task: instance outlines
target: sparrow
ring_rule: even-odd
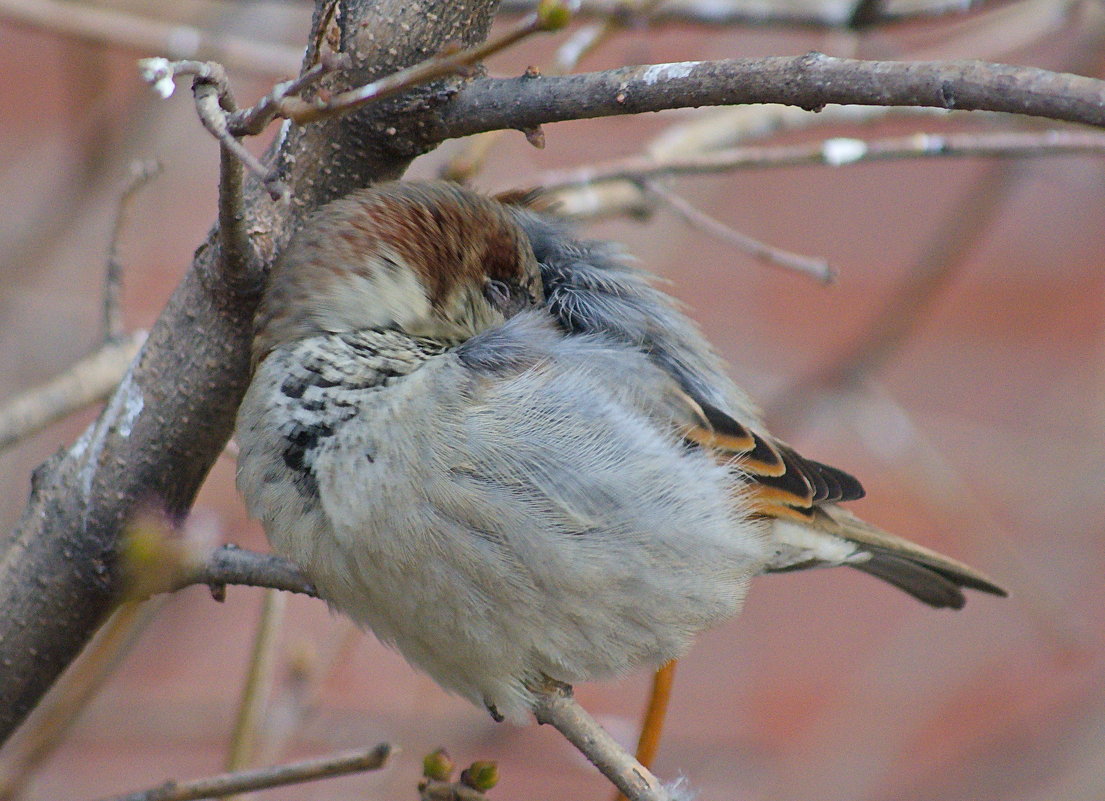
[[[525,719],[540,683],[601,680],[670,661],[684,654],[696,634],[737,614],[754,575],[841,564],[874,575],[934,607],[962,607],[965,588],[1004,596],[995,582],[966,565],[864,523],[840,505],[865,495],[859,480],[841,470],[803,456],[770,433],[692,321],[611,243],[578,238],[566,225],[511,197],[506,203],[445,182],[393,182],[362,190],[324,206],[295,236],[273,266],[257,315],[250,384],[237,416],[238,486],[251,515],[260,520],[274,550],[299,565],[328,603],[370,630],[445,688],[487,708],[497,718]]]

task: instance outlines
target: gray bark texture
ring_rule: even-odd
[[[235,410],[248,382],[250,338],[260,283],[225,270],[213,230],[152,330],[133,367],[99,418],[72,447],[61,451],[35,471],[29,502],[17,526],[0,545],[0,741],[6,740],[110,613],[122,588],[117,559],[120,537],[135,513],[151,509],[177,520],[187,513],[204,478],[232,432]],[[456,78],[336,119],[292,129],[272,155],[291,189],[291,203],[274,204],[255,182],[246,187],[244,225],[262,262],[268,263],[304,216],[327,201],[370,183],[400,177],[413,158],[434,144],[424,133],[435,110],[460,84]],[[356,86],[416,62],[455,42],[468,46],[486,37],[496,0],[318,0],[306,61],[311,64],[321,42],[336,42],[355,59],[353,68],[330,77],[324,85],[331,89]],[[214,146],[197,138],[196,147]]]

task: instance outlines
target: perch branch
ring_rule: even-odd
[[[673,63],[631,67],[566,76],[476,79],[443,106],[435,138],[459,137],[499,128],[525,129],[557,121],[649,112],[675,108],[756,103],[780,103],[815,111],[833,103],[888,106],[923,106],[950,109],[1001,111],[1105,127],[1105,80],[1033,68],[970,61],[948,62],[886,62],[836,58],[813,52],[803,56]]]
[[[240,549],[232,545],[226,545],[211,552],[199,560],[183,569],[169,588],[175,591],[194,584],[206,584],[215,590],[230,585],[244,585],[282,590],[317,597],[317,591],[292,562],[277,556]]]
[[[671,801],[670,795],[657,778],[628,753],[574,700],[570,688],[564,685],[550,683],[535,690],[535,717],[540,724],[550,724],[582,753],[631,801]]]
[[[385,765],[392,751],[388,744],[380,744],[373,749],[308,760],[277,766],[223,774],[180,783],[169,781],[159,786],[142,791],[110,798],[104,801],[192,801],[196,799],[215,798],[240,793],[311,781],[358,772],[377,770]]]

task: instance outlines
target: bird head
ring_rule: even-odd
[[[316,335],[368,329],[398,329],[410,335],[451,344],[460,343],[543,299],[540,273],[528,238],[503,204],[448,183],[393,182],[355,192],[320,209],[295,236],[274,265],[257,315],[254,364],[279,345]]]

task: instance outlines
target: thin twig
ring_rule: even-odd
[[[840,137],[817,142],[788,145],[744,146],[700,154],[659,158],[635,156],[584,167],[553,171],[537,176],[534,182],[550,192],[577,185],[616,180],[639,182],[654,178],[679,175],[715,174],[744,169],[808,165],[845,166],[878,160],[935,157],[995,157],[1014,158],[1045,157],[1086,153],[1105,153],[1105,133],[1074,129],[1051,129],[1043,131],[954,132],[941,134],[925,133],[868,140]]]
[[[610,38],[611,34],[626,23],[623,15],[612,14],[599,22],[581,28],[572,34],[557,50],[552,63],[539,68],[527,66],[526,75],[536,77],[543,74],[559,75],[567,73],[574,69],[585,56],[593,52]],[[445,179],[462,183],[467,182],[481,170],[494,147],[503,138],[504,130],[491,130],[473,136],[463,149],[451,158],[440,170],[440,176]],[[664,0],[622,0],[628,6],[638,5],[633,9],[637,13],[650,10]],[[540,130],[531,128],[526,131]]]
[[[225,88],[214,82],[198,78],[194,87],[195,102],[198,116],[205,128],[220,142],[224,149],[234,156],[252,172],[265,183],[273,199],[280,199],[285,193],[281,187],[271,185],[269,178],[269,171],[230,131],[223,105],[226,99]]]
[[[832,283],[836,272],[826,260],[801,255],[772,246],[745,234],[725,224],[695,207],[684,198],[652,181],[644,183],[646,190],[658,198],[688,224],[722,240],[747,254],[768,264],[791,270],[815,279],[824,284]]]
[[[161,609],[167,599],[159,598],[146,603],[126,603],[120,606],[73,665],[62,677],[5,747],[0,765],[0,801],[19,798],[26,783],[32,779],[40,766],[54,753],[79,715],[111,675],[145,628]]]
[[[595,23],[580,28],[574,33],[557,49],[554,63],[556,74],[563,74],[575,69],[581,60],[600,46],[616,32],[631,25],[645,22],[665,0],[620,0],[616,9]]]
[[[239,704],[226,767],[231,771],[241,770],[249,766],[255,759],[257,741],[264,710],[272,685],[276,648],[283,615],[285,597],[283,593],[270,589],[265,592],[262,608],[255,635],[246,677]]]
[[[283,765],[230,773],[184,782],[168,781],[162,785],[142,791],[110,798],[104,801],[191,801],[311,781],[358,772],[377,770],[385,765],[392,751],[389,745],[381,744],[372,749],[307,760]]]
[[[543,12],[531,14],[503,33],[467,49],[442,53],[365,85],[322,99],[305,100],[296,95],[324,75],[349,64],[348,59],[340,56],[320,59],[319,63],[295,79],[278,85],[254,107],[241,112],[233,106],[225,70],[217,63],[190,60],[172,61],[162,58],[147,58],[139,61],[140,75],[164,97],[172,95],[176,75],[193,75],[196,108],[204,127],[232,154],[262,180],[274,201],[286,197],[287,191],[275,173],[270,173],[241,143],[237,137],[257,133],[275,118],[282,117],[301,125],[326,119],[396,95],[438,78],[467,72],[474,65],[535,33],[557,30],[567,23],[567,10],[554,3]],[[223,175],[229,189],[234,185],[233,171],[224,159]],[[238,241],[227,248],[228,252],[241,252],[245,243]],[[236,216],[228,213],[223,222],[232,222]],[[233,230],[235,225],[221,227],[221,231]],[[232,193],[220,191],[220,199]],[[529,126],[525,130],[536,130],[540,126]]]
[[[542,13],[530,13],[509,29],[475,46],[454,52],[445,52],[368,84],[333,96],[325,101],[309,102],[296,97],[287,97],[277,102],[281,115],[299,124],[304,124],[351,111],[364,105],[391,97],[438,78],[467,72],[472,66],[536,33],[557,30],[567,22],[566,17],[555,17]]]
[[[590,761],[631,801],[671,801],[671,796],[656,777],[621,747],[572,697],[571,689],[565,686],[550,683],[546,686],[535,689],[535,717],[539,723],[552,725]]]
[[[147,337],[145,331],[138,331],[120,340],[107,343],[93,353],[83,358],[49,381],[6,401],[0,408],[0,452],[54,422],[92,404],[105,400],[120,382]]]
[[[161,172],[162,166],[156,161],[137,161],[131,164],[131,172],[128,182],[119,199],[112,231],[108,254],[104,288],[102,334],[104,343],[120,339],[124,334],[121,304],[121,280],[122,266],[118,250],[126,212],[130,201],[140,188],[144,186]]]
[[[128,13],[120,10],[64,0],[0,0],[0,17],[65,35],[133,49],[145,53],[167,53],[172,58],[210,59],[220,62],[237,73],[245,73],[267,77],[292,74],[298,71],[303,50],[273,42],[266,42],[212,32],[186,24]]]
[[[164,98],[171,96],[175,90],[175,76],[193,75],[193,91],[196,111],[204,128],[216,138],[223,147],[262,181],[274,200],[286,198],[287,190],[263,164],[245,148],[230,127],[228,116],[238,111],[225,70],[219,63],[188,60],[172,61],[162,58],[148,58],[138,61],[140,76]],[[225,160],[221,173],[224,183],[219,197],[224,200],[234,195],[234,184],[238,183],[240,192],[240,179],[227,169]],[[229,248],[230,252],[246,253],[245,245],[239,241]],[[221,236],[225,237],[228,229],[232,230],[239,226],[220,227]],[[228,215],[223,222],[242,215],[239,211]],[[229,205],[240,209],[240,205],[228,201]],[[239,271],[231,269],[231,275]]]
[[[319,61],[295,79],[276,84],[268,94],[252,107],[233,114],[228,121],[229,128],[235,136],[254,135],[260,134],[268,124],[279,115],[281,102],[287,98],[298,94],[328,74],[350,66],[351,60],[348,55],[343,53],[326,52],[319,55]]]

